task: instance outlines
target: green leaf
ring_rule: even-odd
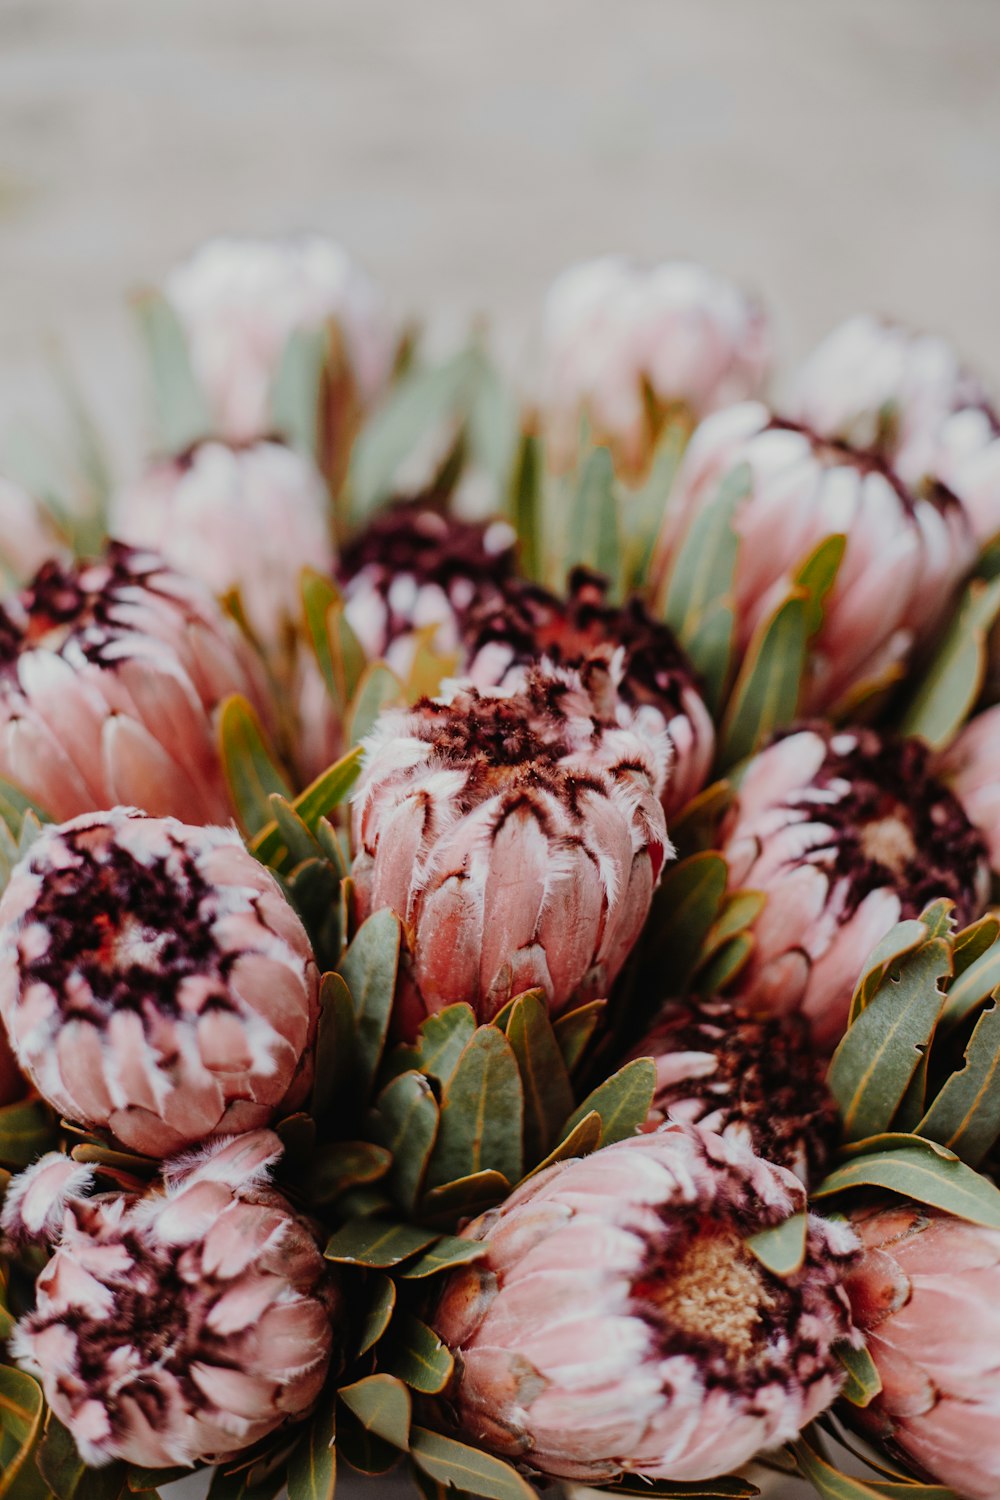
[[[1000,1136],[1000,1005],[995,999],[979,1017],[965,1050],[963,1067],[952,1073],[945,1082],[917,1127],[915,1133],[935,1140],[953,1151],[970,1166],[977,1167]]]
[[[989,950],[1000,936],[1000,921],[994,913],[988,913],[955,935],[953,942],[953,968],[956,977],[960,976],[974,962]]]
[[[454,1359],[439,1337],[425,1323],[409,1314],[403,1314],[394,1319],[390,1348],[380,1350],[379,1363],[390,1373],[413,1389],[427,1395],[438,1395],[447,1385],[454,1370]]]
[[[336,1486],[336,1404],[331,1395],[319,1408],[310,1421],[306,1432],[291,1454],[287,1470],[288,1500],[333,1500]]]
[[[598,999],[565,1013],[554,1021],[553,1029],[567,1069],[572,1074],[579,1065],[606,1010],[607,1001]]]
[[[213,425],[207,402],[193,371],[185,333],[176,312],[163,295],[155,291],[148,291],[135,299],[135,307],[140,333],[146,350],[151,372],[153,401],[160,447],[171,455],[180,453],[211,434]]]
[[[434,1188],[488,1169],[500,1173],[511,1183],[521,1177],[524,1098],[517,1062],[512,1048],[506,1037],[494,1026],[479,1027],[465,1047],[442,1097],[438,1137],[431,1161],[428,1182]]]
[[[396,1265],[425,1250],[439,1237],[436,1233],[413,1225],[395,1224],[373,1218],[364,1218],[349,1221],[330,1238],[323,1253],[325,1257],[333,1262],[382,1269]]]
[[[293,801],[291,806],[314,836],[319,836],[321,819],[327,817],[349,792],[360,772],[363,751],[361,747],[355,747],[320,776]],[[252,851],[261,862],[273,866],[279,866],[285,851],[280,830],[273,820],[256,836],[251,845]]]
[[[351,995],[357,1026],[357,1044],[353,1061],[353,1083],[356,1097],[366,1098],[378,1068],[384,1048],[394,999],[402,929],[398,917],[388,908],[374,913],[363,923],[341,961],[339,972]]]
[[[400,1450],[363,1426],[346,1405],[341,1404],[338,1415],[337,1447],[340,1456],[357,1471],[363,1474],[381,1476],[393,1468],[400,1460]]]
[[[268,799],[273,792],[291,798],[291,790],[268,749],[260,722],[254,709],[246,699],[236,693],[225,700],[220,711],[219,732],[222,763],[236,815],[244,831],[251,836],[259,833],[273,821],[273,810]]]
[[[844,1137],[850,1142],[887,1130],[932,1035],[945,1000],[940,981],[950,973],[950,948],[944,940],[935,938],[902,960],[897,974],[889,974],[838,1045],[829,1069],[828,1084],[840,1108]]]
[[[668,868],[654,897],[653,908],[647,930],[652,937],[646,957],[649,972],[657,975],[658,990],[666,998],[684,994],[700,961],[703,947],[722,907],[728,879],[727,863],[718,852],[706,851],[694,855]]]
[[[511,1466],[499,1459],[430,1430],[417,1426],[411,1430],[410,1449],[414,1461],[422,1471],[438,1482],[492,1500],[536,1500],[536,1492]]]
[[[845,1342],[837,1346],[835,1351],[847,1374],[847,1381],[840,1393],[852,1405],[862,1408],[866,1407],[882,1389],[882,1381],[871,1355],[866,1347],[855,1348]]]
[[[596,1492],[610,1495],[641,1496],[648,1500],[702,1500],[750,1500],[761,1492],[749,1481],[736,1476],[726,1476],[690,1483],[674,1481],[648,1481],[632,1476],[624,1476],[621,1480],[599,1488]]]
[[[1000,1191],[987,1179],[957,1159],[950,1160],[941,1156],[934,1143],[912,1136],[912,1144],[856,1156],[827,1176],[813,1192],[813,1198],[827,1198],[844,1191],[864,1187],[879,1187],[930,1205],[970,1222],[1000,1229]]]
[[[0,1500],[15,1500],[20,1493],[20,1477],[27,1482],[30,1476],[25,1472],[40,1431],[44,1404],[41,1388],[31,1376],[10,1366],[0,1365],[0,1473]]]
[[[923,738],[933,749],[940,749],[950,742],[971,711],[979,694],[985,673],[988,635],[1000,611],[1000,577],[990,582],[975,578],[970,582],[948,629],[900,725],[902,734]]]
[[[803,589],[791,594],[754,633],[736,680],[720,731],[719,764],[730,766],[752,754],[778,729],[790,723],[796,715],[805,663],[812,603]]]
[[[316,1055],[312,1105],[312,1113],[319,1122],[335,1114],[341,1102],[344,1085],[357,1045],[358,1023],[351,993],[340,974],[330,973],[322,975],[320,989],[320,1006],[316,1045]]]
[[[376,1373],[340,1389],[338,1394],[365,1429],[404,1451],[408,1445],[411,1417],[411,1397],[406,1384],[399,1378],[387,1373]]]
[[[651,1058],[637,1058],[626,1064],[591,1092],[564,1124],[563,1139],[593,1111],[601,1117],[601,1148],[634,1135],[648,1117],[656,1087],[656,1068]]]
[[[420,1025],[417,1042],[411,1046],[402,1046],[395,1049],[387,1061],[387,1071],[393,1076],[412,1070],[434,1077],[443,1086],[448,1083],[461,1055],[476,1029],[476,1017],[470,1005],[457,1003],[427,1017]]]
[[[823,622],[825,602],[836,580],[846,547],[847,537],[843,534],[834,534],[822,540],[796,572],[793,581],[805,589],[807,596],[807,631],[810,638],[816,635]]]
[[[541,441],[537,436],[527,433],[522,436],[511,488],[511,519],[518,536],[519,569],[525,577],[538,581],[541,577],[541,525],[539,512],[541,500],[541,480],[543,465]]]
[[[725,896],[718,916],[705,938],[703,946],[703,959],[713,956],[731,939],[742,934],[750,928],[765,907],[767,897],[764,892],[747,889],[741,889]]]
[[[500,1202],[509,1195],[512,1183],[501,1173],[488,1168],[430,1189],[424,1196],[421,1214],[425,1220],[442,1225],[452,1226],[460,1219],[473,1217]]]
[[[443,1485],[432,1479],[411,1463],[409,1470],[410,1476],[416,1489],[423,1500],[472,1500],[468,1491],[459,1490],[451,1486]]]
[[[408,1264],[399,1274],[407,1280],[417,1280],[426,1278],[480,1258],[486,1253],[487,1247],[485,1243],[443,1234],[440,1239],[414,1261]]]
[[[737,977],[748,961],[753,950],[755,940],[751,933],[743,932],[728,940],[699,971],[694,986],[699,994],[710,997],[718,994]]]
[[[284,345],[270,391],[270,414],[273,433],[281,435],[288,445],[306,454],[316,462],[319,458],[319,432],[320,400],[323,372],[330,353],[330,335],[327,326],[316,328],[300,328],[293,330]]]
[[[378,1181],[385,1177],[393,1164],[392,1154],[383,1147],[367,1141],[338,1141],[315,1146],[302,1182],[311,1203],[325,1205],[335,1202],[344,1192],[353,1187]]]
[[[920,914],[920,920],[926,929],[929,938],[939,938],[950,940],[955,928],[955,902],[948,897],[941,897],[928,904]]]
[[[625,493],[621,501],[620,514],[624,532],[627,563],[625,583],[629,590],[641,591],[645,589],[656,542],[665,518],[678,468],[691,434],[691,422],[687,415],[676,414],[670,417],[657,437],[646,477],[638,487]]]
[[[86,1467],[69,1432],[50,1410],[46,1419],[44,1434],[36,1450],[35,1459],[40,1474],[56,1500],[74,1500]],[[154,1487],[148,1484],[144,1488]]]
[[[849,1027],[853,1025],[858,1016],[867,1006],[883,981],[888,971],[902,958],[923,944],[929,935],[923,923],[914,918],[897,924],[879,942],[866,960],[864,968],[855,988],[850,1011]]]
[[[845,1475],[819,1456],[803,1437],[788,1445],[804,1478],[812,1484],[822,1500],[877,1500],[879,1491],[861,1480]]]
[[[53,1117],[47,1106],[39,1098],[9,1105],[0,1109],[0,1162],[10,1167],[27,1167],[46,1151],[55,1145]]]
[[[588,1155],[599,1148],[601,1144],[602,1121],[600,1114],[595,1109],[581,1119],[578,1123],[550,1153],[527,1174],[528,1178],[533,1177],[555,1163]]]
[[[614,485],[614,466],[609,449],[595,448],[586,459],[571,507],[565,564],[567,571],[577,566],[585,566],[609,578],[614,589],[620,577],[621,565],[621,549],[618,512],[619,504]]]
[[[746,1246],[759,1262],[777,1277],[786,1277],[796,1273],[803,1264],[806,1246],[807,1214],[801,1213],[792,1216],[775,1226],[757,1233],[747,1239]]]
[[[562,1125],[573,1108],[573,1092],[569,1074],[545,1005],[533,991],[516,999],[506,1030],[521,1075],[524,1097],[524,1160],[533,1163],[544,1157],[560,1137]]]
[[[421,1073],[407,1072],[390,1082],[379,1094],[376,1106],[380,1123],[380,1138],[393,1156],[389,1190],[407,1216],[413,1214],[419,1201],[431,1154],[438,1134],[439,1110],[431,1085]]]
[[[406,696],[399,678],[384,662],[371,662],[364,670],[348,710],[345,737],[351,744],[359,744],[370,733],[382,711],[391,705],[404,703]]]
[[[506,493],[518,445],[520,415],[518,405],[508,384],[501,376],[495,365],[482,348],[477,348],[477,378],[466,387],[470,397],[466,402],[466,437],[471,461],[493,481],[495,498],[498,502]]]
[[[995,943],[973,962],[964,971],[950,986],[941,1020],[942,1029],[952,1029],[963,1021],[1000,987],[1000,943]]]
[[[366,663],[365,652],[345,615],[343,598],[335,583],[326,575],[307,568],[303,571],[300,585],[303,613],[307,636],[331,699],[341,716],[355,692]]]

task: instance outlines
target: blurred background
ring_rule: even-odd
[[[125,304],[127,290],[154,279],[202,238],[221,230],[268,233],[315,227],[339,238],[383,284],[399,311],[424,314],[441,340],[453,340],[475,314],[486,314],[507,359],[522,360],[545,285],[567,260],[618,247],[645,257],[693,256],[754,286],[773,307],[785,364],[849,311],[868,307],[952,336],[973,364],[1000,386],[1000,3],[984,0],[524,0],[418,0],[0,0],[0,433],[26,418],[44,422],[51,397],[51,351],[63,348],[122,455],[140,446],[138,373]]]

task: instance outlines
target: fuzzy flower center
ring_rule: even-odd
[[[734,1231],[707,1223],[693,1235],[645,1292],[667,1330],[696,1342],[708,1339],[717,1345],[721,1344],[739,1367],[751,1362],[765,1339],[764,1312],[775,1308],[777,1299],[764,1283],[761,1269]]]
[[[905,876],[907,869],[917,854],[917,848],[905,809],[900,807],[888,815],[874,819],[862,827],[859,842],[865,857],[882,865],[898,877]]]

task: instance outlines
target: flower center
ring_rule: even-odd
[[[903,877],[917,853],[916,844],[904,809],[900,807],[889,814],[865,824],[860,832],[860,844],[865,857],[878,863],[899,877]]]
[[[740,1365],[750,1361],[761,1344],[764,1331],[762,1311],[775,1307],[775,1299],[764,1283],[760,1267],[733,1231],[712,1226],[701,1227],[670,1264],[668,1272],[650,1294],[664,1322],[679,1333],[700,1340],[706,1337],[724,1345],[729,1353]]]

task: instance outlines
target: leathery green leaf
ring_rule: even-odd
[[[566,559],[567,570],[581,565],[596,571],[611,580],[612,588],[618,583],[621,567],[621,544],[619,532],[619,505],[614,486],[614,468],[610,452],[605,448],[596,448],[587,456],[571,507]]]
[[[0,1498],[13,1500],[18,1494],[18,1482],[31,1458],[33,1448],[40,1432],[44,1403],[40,1386],[29,1374],[9,1366],[0,1365]]]
[[[571,1074],[577,1069],[604,1014],[607,1002],[599,999],[565,1013],[554,1021],[554,1032],[565,1063]]]
[[[656,1068],[651,1058],[636,1058],[625,1065],[591,1092],[563,1125],[563,1140],[590,1114],[596,1112],[601,1118],[601,1147],[606,1146],[634,1135],[647,1118],[651,1107],[656,1085]]]
[[[411,1417],[411,1398],[408,1388],[397,1376],[379,1372],[339,1389],[339,1396],[366,1429],[401,1449],[405,1449],[408,1442]]]
[[[360,742],[369,734],[382,711],[387,707],[404,703],[406,695],[398,676],[383,662],[372,662],[365,668],[347,713],[345,736],[349,742],[355,744]]]
[[[405,1266],[399,1274],[407,1280],[420,1280],[480,1258],[486,1253],[487,1245],[481,1242],[443,1234],[431,1247],[414,1261]]]
[[[411,1431],[410,1450],[414,1461],[421,1470],[440,1483],[473,1493],[487,1500],[536,1500],[535,1490],[507,1463],[480,1450],[472,1448],[436,1432],[415,1426]]]
[[[659,988],[664,995],[679,996],[685,992],[701,959],[704,945],[722,907],[728,878],[726,862],[716,851],[704,851],[691,856],[667,869],[655,894],[648,932],[652,935],[645,958],[649,969],[658,976]]]
[[[790,1217],[774,1227],[758,1232],[746,1241],[746,1246],[760,1263],[777,1276],[782,1277],[792,1275],[800,1269],[803,1263],[806,1248],[807,1214],[801,1213]]]
[[[398,917],[391,910],[385,909],[374,913],[362,924],[341,960],[339,972],[351,995],[357,1024],[357,1042],[353,1063],[353,1083],[358,1097],[366,1098],[384,1050],[394,998],[401,940],[401,929]]]
[[[856,1156],[832,1172],[813,1192],[813,1198],[828,1198],[844,1191],[865,1187],[878,1187],[928,1204],[969,1222],[1000,1229],[1000,1191],[986,1178],[959,1160],[944,1157],[934,1143],[913,1137],[911,1145]]]
[[[219,739],[223,766],[237,818],[245,832],[252,837],[266,828],[273,820],[273,811],[269,799],[272,792],[291,799],[291,790],[269,749],[257,713],[246,699],[237,694],[226,699],[221,708],[219,720]]]
[[[393,1198],[408,1215],[415,1212],[438,1131],[439,1117],[438,1105],[430,1084],[423,1074],[410,1071],[392,1080],[379,1094],[376,1107],[383,1143],[393,1155],[389,1183]]]
[[[373,1271],[366,1278],[366,1311],[362,1322],[356,1356],[361,1356],[376,1345],[389,1327],[395,1310],[397,1297],[396,1284],[392,1277],[381,1272]]]
[[[516,1001],[507,1025],[506,1033],[516,1058],[523,1086],[525,1106],[524,1125],[525,1160],[532,1163],[544,1157],[559,1138],[562,1125],[573,1108],[573,1093],[570,1077],[544,1003],[534,992],[528,992]]]
[[[291,1454],[287,1472],[288,1500],[333,1500],[336,1484],[336,1403],[332,1394],[319,1408],[310,1421],[307,1430]]]
[[[1000,611],[1000,577],[989,582],[977,578],[971,581],[932,662],[903,719],[900,729],[903,734],[922,738],[934,749],[943,748],[963,724],[978,696],[985,672],[988,634]]]
[[[335,1262],[382,1269],[394,1266],[428,1248],[438,1237],[437,1233],[412,1225],[396,1224],[373,1218],[350,1220],[330,1238],[323,1253],[326,1258]]]
[[[447,1084],[461,1055],[476,1029],[475,1013],[467,1003],[457,1003],[429,1016],[420,1024],[418,1040],[413,1045],[396,1047],[387,1060],[386,1070],[391,1077],[409,1071],[416,1071],[434,1077],[442,1086]]]
[[[864,1408],[869,1404],[882,1388],[882,1381],[871,1355],[866,1347],[855,1348],[845,1342],[836,1347],[836,1353],[847,1374],[847,1381],[841,1393],[844,1398],[853,1405]]]
[[[849,1018],[849,1026],[853,1024],[860,1012],[864,1010],[882,982],[888,970],[899,960],[925,942],[930,935],[923,923],[916,919],[911,919],[895,925],[876,946],[867,959],[853,995]]]
[[[796,715],[809,635],[811,600],[804,589],[799,588],[781,603],[769,619],[754,633],[732,691],[720,734],[719,764],[729,767],[753,753],[778,729],[792,721]]]
[[[1000,941],[991,946],[956,978],[949,988],[947,999],[941,1019],[942,1028],[950,1029],[964,1020],[1000,987]]]
[[[577,1124],[549,1154],[528,1173],[526,1177],[531,1177],[557,1162],[587,1155],[601,1147],[602,1116],[593,1110],[580,1120]]]
[[[430,1187],[437,1187],[488,1169],[499,1172],[510,1182],[517,1181],[522,1171],[522,1148],[524,1097],[516,1059],[508,1039],[494,1026],[479,1027],[464,1049],[442,1097],[439,1132],[428,1175]]]
[[[184,330],[174,308],[159,291],[145,291],[137,297],[134,304],[141,336],[145,345],[150,364],[157,429],[163,450],[170,454],[181,453],[211,433],[213,425],[207,402],[193,371]]]
[[[436,1395],[446,1387],[454,1368],[454,1360],[450,1352],[432,1329],[419,1319],[409,1314],[401,1314],[394,1320],[388,1349],[380,1350],[380,1365],[411,1388],[427,1395]]]
[[[740,464],[723,479],[716,497],[695,516],[682,542],[669,576],[662,616],[690,653],[702,622],[730,604],[739,543],[731,522],[737,509],[750,492],[753,476],[748,464]],[[719,657],[708,662],[691,656],[695,667],[703,676],[718,675]],[[725,662],[723,670],[728,666],[728,645],[724,645]],[[716,640],[713,647],[719,653],[720,641]]]
[[[1000,1135],[1000,1005],[995,998],[978,1018],[964,1053],[964,1065],[947,1079],[916,1128],[916,1133],[933,1139],[952,1150],[971,1166],[978,1166]]]
[[[471,1217],[495,1205],[508,1196],[512,1184],[503,1174],[492,1169],[479,1171],[432,1188],[425,1193],[420,1217],[441,1227],[454,1227],[458,1220]]]

